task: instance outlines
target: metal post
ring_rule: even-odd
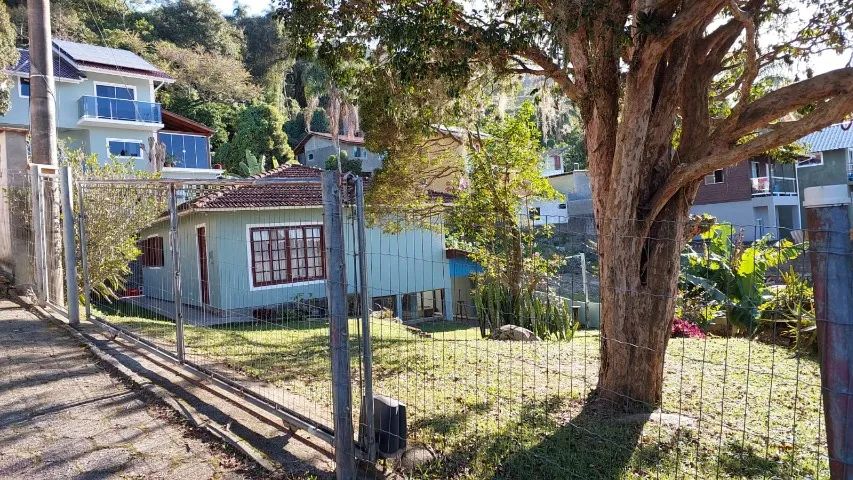
[[[847,185],[832,185],[806,188],[804,192],[804,206],[807,210],[809,250],[814,288],[815,310],[819,347],[822,390],[831,479],[853,479],[853,315],[853,249],[851,245],[848,209],[850,198]]]
[[[586,262],[585,253],[579,253],[581,265],[582,281],[583,290],[584,294],[585,302],[587,305],[589,302],[588,282],[587,277],[587,266]]]
[[[330,332],[332,383],[336,473],[338,480],[350,480],[355,478],[352,414],[352,393],[351,389],[347,301],[347,279],[346,274],[340,175],[337,171],[323,171],[322,176],[322,189],[324,220],[324,234],[327,275],[326,286]]]
[[[91,280],[89,274],[89,262],[87,250],[87,235],[84,196],[84,186],[80,185],[77,190],[78,198],[78,226],[80,246],[80,253],[82,269],[82,274],[84,286],[85,310],[85,317],[88,321],[91,317]]]
[[[176,351],[179,361],[183,363],[185,358],[184,320],[183,317],[181,279],[180,256],[178,228],[177,193],[176,184],[170,184],[169,189],[169,201],[170,229],[169,242],[172,256],[173,270],[173,285],[174,317],[176,328]]]
[[[77,277],[77,267],[75,233],[71,177],[69,166],[65,165],[60,168],[60,181],[62,216],[62,229],[64,249],[66,294],[68,319],[71,325],[78,325],[80,320],[79,313],[79,293]]]
[[[374,423],[372,371],[372,351],[370,315],[371,296],[368,286],[366,225],[365,214],[364,183],[363,179],[359,177],[355,183],[357,226],[359,284],[361,289],[360,293],[362,316],[362,359],[364,371],[364,397],[362,403],[363,429],[359,433],[365,434],[360,439],[360,444],[369,461],[375,460],[376,453]]]
[[[39,169],[37,165],[31,164],[31,178],[32,226],[34,241],[34,245],[33,252],[35,261],[34,282],[34,288],[37,299],[40,306],[45,306],[47,297],[46,238],[45,239],[43,221],[44,223],[43,206],[44,201]]]

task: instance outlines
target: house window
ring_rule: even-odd
[[[95,84],[95,91],[97,97],[110,98],[128,100],[135,100],[135,88],[126,86],[103,84]]]
[[[139,242],[139,247],[142,252],[141,259],[141,263],[143,267],[162,267],[164,264],[163,237],[159,236],[151,236]]]
[[[117,157],[132,158],[142,158],[143,145],[142,142],[134,140],[108,140],[108,146],[109,154]]]
[[[354,157],[357,158],[361,158],[363,153],[363,151],[362,147],[356,146],[354,149]]]
[[[175,167],[192,168],[210,168],[208,138],[204,136],[181,134],[166,133],[160,132],[159,137],[160,141],[164,144],[166,151],[166,160],[171,162]]]
[[[325,277],[325,270],[322,240],[322,226],[315,225],[292,227],[262,227],[250,229],[252,286],[257,287],[321,279]]]
[[[562,203],[558,205],[558,209],[562,209],[563,210],[567,209],[567,205],[566,203]]]
[[[309,153],[308,155],[308,159],[309,161],[314,159],[314,155],[313,153]]]
[[[24,97],[30,97],[30,79],[19,78],[19,96],[23,98]]]
[[[724,172],[722,169],[718,169],[711,174],[705,176],[705,185],[724,183]]]
[[[823,156],[822,152],[814,152],[810,154],[809,158],[802,160],[797,163],[797,168],[804,167],[817,166],[823,164]]]

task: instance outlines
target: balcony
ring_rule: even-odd
[[[77,125],[88,126],[114,126],[126,128],[149,130],[162,128],[161,104],[105,97],[91,96],[82,96],[78,102],[80,118]]]
[[[751,177],[752,191],[752,197],[769,196],[797,196],[798,192],[796,178],[787,177],[766,176],[762,177]]]

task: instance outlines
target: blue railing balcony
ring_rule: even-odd
[[[92,96],[82,96],[79,100],[79,112],[81,121],[87,119],[115,120],[148,124],[162,124],[161,107],[159,103],[144,102],[122,99]]]
[[[765,196],[769,195],[782,196],[792,196],[798,194],[796,179],[788,177],[765,177],[755,177],[751,179],[752,187],[752,196]]]

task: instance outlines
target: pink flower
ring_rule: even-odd
[[[675,317],[672,326],[671,336],[675,338],[682,337],[703,339],[705,338],[705,334],[698,325],[678,317]]]

